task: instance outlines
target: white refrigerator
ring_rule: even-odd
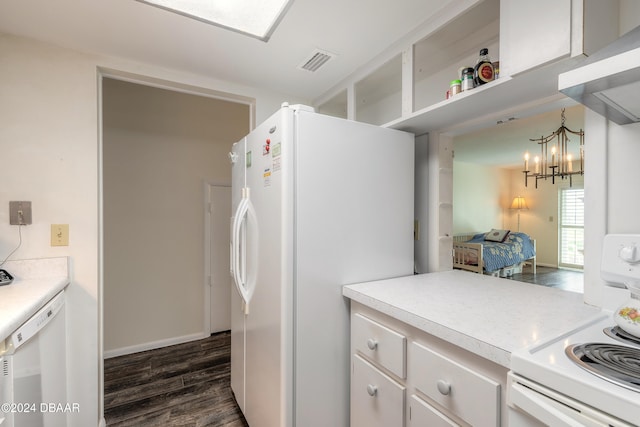
[[[413,274],[414,186],[414,136],[408,133],[318,114],[309,107],[283,104],[282,108],[234,146],[230,155],[232,166],[231,272],[236,290],[232,292],[231,347],[231,387],[250,427],[347,427],[349,423],[349,303],[341,294],[342,285]]]

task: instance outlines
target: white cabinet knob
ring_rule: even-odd
[[[448,395],[451,390],[451,384],[443,380],[438,380],[437,383],[437,388],[440,393],[444,395]]]
[[[376,396],[377,392],[377,386],[369,384],[368,386],[367,384],[367,391],[369,395],[373,397]]]
[[[377,341],[371,338],[367,340],[367,347],[372,351],[377,349],[378,343]]]

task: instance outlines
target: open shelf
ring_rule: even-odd
[[[568,59],[521,74],[514,78],[506,76],[477,88],[424,108],[405,117],[386,123],[385,127],[407,131],[419,135],[434,131],[446,132],[464,128],[471,128],[475,125],[489,121],[496,121],[509,118],[501,116],[528,104],[546,100],[551,97],[564,98],[558,91],[557,82],[557,75],[571,67],[578,60],[574,59]]]

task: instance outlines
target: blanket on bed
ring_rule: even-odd
[[[483,255],[484,267],[487,272],[491,272],[509,266],[518,264],[535,256],[535,252],[532,241],[527,234],[516,232],[511,232],[503,243],[493,242],[484,240],[486,233],[476,234],[468,243],[482,243],[483,247]]]

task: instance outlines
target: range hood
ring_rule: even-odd
[[[598,51],[585,60],[576,68],[559,75],[558,84],[561,92],[612,121],[621,125],[640,122],[640,25],[606,47]]]

